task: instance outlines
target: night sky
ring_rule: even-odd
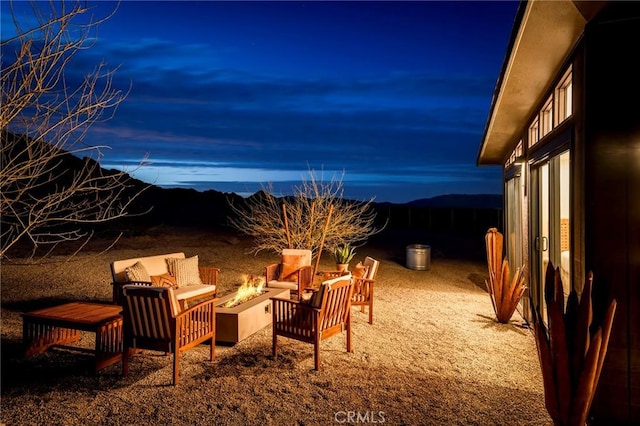
[[[94,46],[80,53],[68,69],[70,79],[87,73],[102,60],[116,70],[114,86],[129,93],[111,120],[93,125],[85,140],[89,143],[111,146],[101,161],[104,167],[131,170],[148,154],[148,164],[133,174],[137,178],[165,187],[187,187],[250,195],[271,182],[277,195],[285,194],[302,179],[308,179],[310,168],[326,179],[342,176],[346,199],[404,202],[448,193],[501,193],[501,173],[498,167],[477,167],[475,163],[496,82],[502,65],[518,3],[514,1],[490,2],[359,2],[123,1],[113,16],[99,27]],[[6,2],[2,0],[2,39],[14,34]],[[115,6],[113,2],[88,2],[99,17]],[[22,18],[25,27],[30,18]]]

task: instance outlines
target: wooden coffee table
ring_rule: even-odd
[[[95,372],[122,360],[123,321],[121,315],[122,307],[118,305],[81,302],[73,302],[57,306],[41,309],[23,314],[23,342],[25,349],[24,355],[26,357],[41,353],[53,346],[70,348],[79,351],[87,351],[95,355]],[[81,340],[80,331],[95,332],[95,350],[68,345]]]

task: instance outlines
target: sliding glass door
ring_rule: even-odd
[[[507,248],[506,255],[512,272],[515,273],[516,267],[521,269],[524,265],[523,252],[523,228],[522,219],[523,187],[522,164],[515,164],[515,171],[512,176],[507,179],[505,184],[506,224],[506,239],[505,244]]]
[[[523,251],[526,242],[526,237],[523,226],[524,178],[523,170],[524,164],[518,163],[514,165],[505,183],[505,235],[506,255],[511,269],[512,277],[516,272],[516,270],[525,268],[527,262],[525,258],[528,254]],[[522,297],[520,309],[520,313],[526,316],[528,311],[528,298]]]
[[[570,216],[570,155],[568,150],[559,154],[531,165],[531,232],[532,250],[531,257],[532,261],[531,270],[531,295],[534,304],[540,311],[545,322],[547,321],[546,310],[546,304],[544,300],[544,279],[549,263],[560,270],[563,283],[565,302],[571,289]]]

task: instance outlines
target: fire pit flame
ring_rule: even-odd
[[[238,289],[235,297],[223,305],[223,307],[228,308],[234,307],[238,305],[262,294],[265,281],[263,277],[256,277],[252,275],[242,275],[242,285]]]

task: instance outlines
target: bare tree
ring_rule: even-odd
[[[377,228],[375,224],[376,213],[372,206],[373,198],[368,201],[345,200],[343,196],[343,176],[324,181],[310,169],[310,180],[304,180],[300,186],[294,188],[292,197],[275,197],[272,193],[272,185],[267,185],[257,196],[247,199],[244,206],[230,205],[236,216],[230,219],[231,224],[240,231],[255,238],[252,252],[257,253],[265,249],[279,254],[283,248],[296,248],[311,249],[314,257],[318,255],[321,248],[332,252],[337,245],[346,244],[357,245],[364,242],[371,236],[381,231],[384,227]]]
[[[76,54],[90,47],[98,25],[108,18],[94,20],[84,2],[32,2],[31,6],[37,25],[23,30],[11,4],[16,35],[0,42],[1,83],[0,124],[1,133],[0,196],[1,237],[0,259],[19,241],[30,241],[34,251],[42,246],[52,246],[65,241],[84,241],[92,236],[85,225],[100,223],[125,216],[132,201],[139,193],[129,189],[130,176],[122,171],[104,171],[98,164],[105,146],[91,146],[83,141],[91,125],[110,118],[127,93],[112,87],[113,74],[102,62],[77,83],[65,71]],[[70,158],[82,162],[77,170],[68,170]]]

